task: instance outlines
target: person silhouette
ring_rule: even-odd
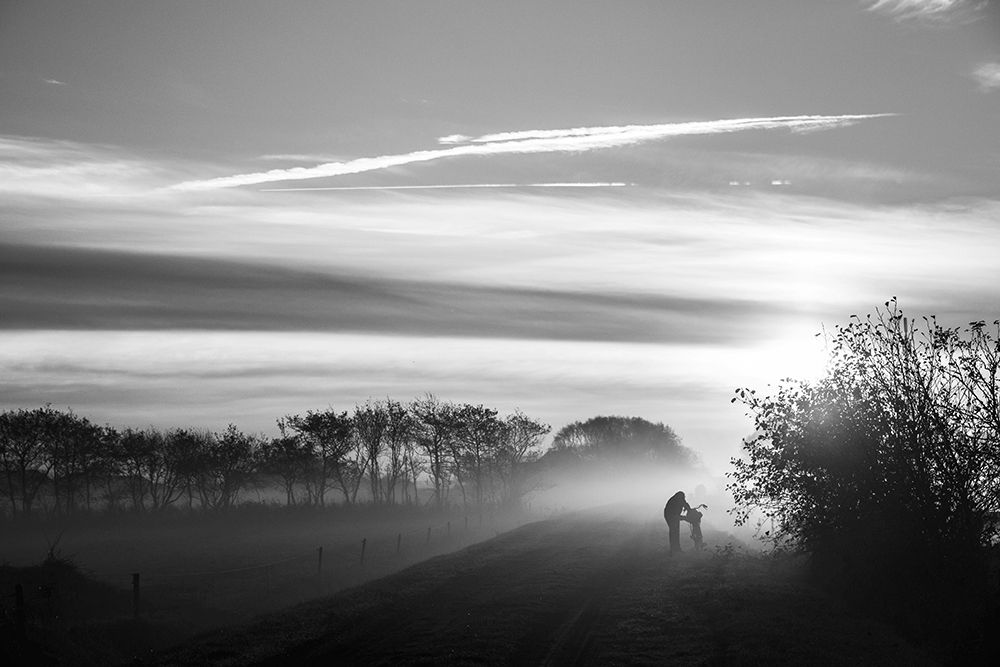
[[[668,526],[669,548],[671,554],[683,551],[680,545],[679,530],[679,526],[682,512],[691,510],[682,491],[677,491],[667,502],[664,508],[664,518]]]
[[[684,516],[680,517],[680,519],[689,523],[690,527],[691,538],[694,541],[696,550],[701,550],[704,548],[703,537],[701,529],[701,521],[703,514],[699,509],[708,509],[708,505],[702,504],[696,507],[688,509]]]

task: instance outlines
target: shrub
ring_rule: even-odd
[[[1000,423],[998,375],[1000,364],[1000,323],[974,322],[963,328],[944,328],[932,317],[918,325],[905,317],[894,298],[867,318],[854,317],[834,334],[826,376],[814,383],[785,380],[772,396],[760,397],[753,390],[739,389],[735,399],[746,405],[756,425],[755,435],[744,441],[743,456],[734,460],[729,487],[736,501],[735,518],[743,524],[758,510],[774,529],[765,536],[775,544],[786,544],[810,554],[818,569],[871,601],[890,600],[923,611],[935,608],[954,611],[954,603],[973,604],[986,586],[985,548],[997,539],[996,513],[1000,502]]]

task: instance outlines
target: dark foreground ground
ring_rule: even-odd
[[[432,665],[608,665],[625,664],[674,665],[787,664],[800,665],[931,664],[928,656],[879,623],[853,614],[805,583],[793,562],[743,554],[738,549],[709,546],[706,552],[667,557],[665,528],[660,520],[636,520],[627,512],[605,510],[534,523],[448,556],[439,557],[371,583],[234,628],[218,631],[182,647],[147,658],[143,664],[156,665]]]

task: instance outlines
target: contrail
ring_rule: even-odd
[[[867,114],[863,115],[811,116],[793,116],[735,119],[664,124],[594,127],[548,130],[531,130],[488,135],[474,139],[470,143],[443,148],[325,163],[310,167],[295,167],[178,183],[168,189],[189,191],[208,190],[281,181],[348,175],[452,157],[565,152],[584,152],[598,149],[628,146],[675,136],[702,135],[785,128],[795,131],[820,130],[846,126],[863,120],[894,115],[890,114]],[[446,137],[454,141],[458,137]]]
[[[629,137],[639,135],[651,135],[650,138],[721,133],[755,129],[772,129],[784,127],[793,130],[812,130],[843,126],[862,120],[895,115],[891,114],[868,114],[860,115],[822,116],[816,115],[686,122],[654,125],[638,125],[572,128],[567,129],[518,131],[483,135],[475,138],[465,138],[470,143],[487,143],[528,140],[602,136],[619,137]],[[439,138],[439,142],[454,143],[460,135]]]
[[[260,192],[291,192],[314,191],[354,191],[377,190],[414,190],[437,189],[466,189],[489,188],[589,188],[626,187],[633,184],[622,182],[571,182],[569,183],[508,183],[486,184],[440,184],[418,185],[382,186],[344,186],[322,187],[276,188],[261,188]]]

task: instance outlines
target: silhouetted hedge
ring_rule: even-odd
[[[975,642],[977,623],[989,610],[989,547],[1000,538],[996,519],[1000,504],[999,323],[974,322],[963,328],[945,328],[929,317],[917,323],[905,317],[894,300],[865,318],[856,317],[835,332],[826,376],[814,383],[787,381],[768,397],[741,388],[733,400],[745,404],[756,425],[755,435],[744,442],[743,457],[734,460],[730,488],[736,498],[736,517],[741,523],[760,516],[769,540],[810,553],[817,573],[856,600],[890,614],[913,631]]]

